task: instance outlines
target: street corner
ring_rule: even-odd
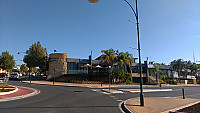
[[[182,109],[195,104],[200,102],[200,99],[184,99],[176,97],[148,97],[144,98],[144,106],[140,106],[140,98],[138,97],[136,98],[132,98],[127,100],[123,102],[121,106],[122,108],[125,112],[140,113],[169,113],[169,111],[176,111],[180,109]]]
[[[26,87],[18,86],[12,86],[16,88],[15,90],[9,92],[1,93],[0,94],[0,102],[2,102],[16,100],[20,99],[25,98],[36,95],[40,93],[40,90],[35,89]]]

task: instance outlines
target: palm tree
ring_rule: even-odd
[[[111,70],[113,70],[113,66],[114,60],[115,62],[117,58],[116,53],[118,52],[114,51],[112,48],[110,49],[100,51],[104,54],[103,55],[102,54],[99,62],[103,62],[102,61],[107,63],[108,67],[110,65],[111,66]]]
[[[127,70],[127,64],[129,66],[130,72],[131,70],[131,64],[134,63],[134,58],[133,60],[132,54],[128,53],[129,52],[123,53],[125,52],[120,52],[118,55],[118,60],[117,58],[118,62],[118,67],[119,69],[122,68],[123,65],[125,69],[125,73]]]
[[[179,60],[175,60],[170,63],[170,64],[173,68],[174,69],[178,71],[179,83],[180,81],[180,72],[186,67],[186,63],[181,59],[177,59]]]
[[[194,62],[191,66],[191,74],[194,76],[198,75],[197,74],[197,72],[200,67],[195,63]]]
[[[154,70],[151,71],[152,73],[156,75],[156,82],[158,82],[158,73],[163,73],[163,71],[158,69],[160,68],[158,66],[154,66]]]

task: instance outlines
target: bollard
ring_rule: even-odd
[[[102,86],[102,80],[101,82],[101,88]]]
[[[183,98],[184,100],[185,98],[185,93],[184,88],[182,88]]]
[[[29,73],[29,79],[31,85],[31,75]]]

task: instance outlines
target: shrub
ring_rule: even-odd
[[[3,86],[2,90],[4,93],[6,91],[4,87]]]
[[[132,83],[129,79],[128,81],[127,79],[126,84],[131,84]]]
[[[162,84],[166,84],[166,82],[162,80],[158,81]]]
[[[178,82],[176,81],[174,81],[173,84],[177,85]]]
[[[158,77],[161,78],[159,79],[165,80],[166,76],[165,78],[165,75],[162,75]]]
[[[12,87],[7,84],[6,84],[2,87],[5,88],[9,88]]]

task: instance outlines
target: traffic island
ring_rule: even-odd
[[[18,89],[17,87],[6,84],[1,84],[0,87],[0,95],[4,95],[16,92]]]
[[[144,106],[140,106],[140,99],[138,98],[133,98],[128,100],[124,102],[124,108],[129,111],[133,113],[165,113],[174,112],[178,110],[182,109],[195,104],[200,102],[200,99],[188,99],[190,98],[185,99],[174,97],[148,97],[144,98],[144,100],[145,103]]]
[[[30,88],[19,86],[11,86],[16,88],[15,89],[15,90],[7,92],[0,93],[0,102],[15,100],[25,98],[36,95],[40,93],[40,91],[32,88]]]

